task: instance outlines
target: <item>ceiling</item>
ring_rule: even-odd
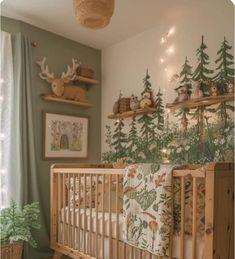
[[[73,9],[73,0],[67,0],[3,0],[1,7],[2,15],[20,20],[65,37],[95,48],[102,49],[124,40],[139,33],[156,26],[166,19],[174,21],[192,8],[200,10],[205,5],[217,6],[218,8],[221,3],[228,0],[179,0],[175,1],[169,0],[116,0],[114,14],[109,25],[107,27],[100,30],[93,30],[84,28],[80,26],[74,16]]]

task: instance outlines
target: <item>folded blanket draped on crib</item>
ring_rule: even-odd
[[[124,194],[123,201],[123,212],[124,220],[123,229],[124,241],[138,248],[148,251],[153,254],[160,256],[169,256],[169,246],[172,227],[172,206],[172,172],[173,166],[169,165],[147,164],[135,164],[127,167],[125,171],[123,187]]]

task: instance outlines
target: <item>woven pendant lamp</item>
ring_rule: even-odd
[[[73,0],[75,14],[81,25],[88,28],[95,29],[99,29],[104,27],[108,25],[113,14],[114,10],[114,0]]]

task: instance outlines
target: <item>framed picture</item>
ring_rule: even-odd
[[[44,159],[68,159],[87,158],[88,154],[88,118],[84,117],[79,117],[75,116],[44,112],[44,135],[43,139],[44,143],[43,154]]]

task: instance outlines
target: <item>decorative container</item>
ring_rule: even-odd
[[[73,2],[75,15],[79,21],[80,24],[85,27],[93,29],[97,29],[102,28],[108,25],[113,14],[114,10],[114,0],[74,0]]]
[[[21,259],[23,248],[23,241],[18,241],[11,244],[1,245],[1,259]]]
[[[120,98],[119,105],[119,112],[121,113],[126,112],[131,110],[130,107],[130,98]]]
[[[81,65],[78,69],[78,75],[84,77],[93,79],[94,77],[94,70],[88,66],[86,65]]]

